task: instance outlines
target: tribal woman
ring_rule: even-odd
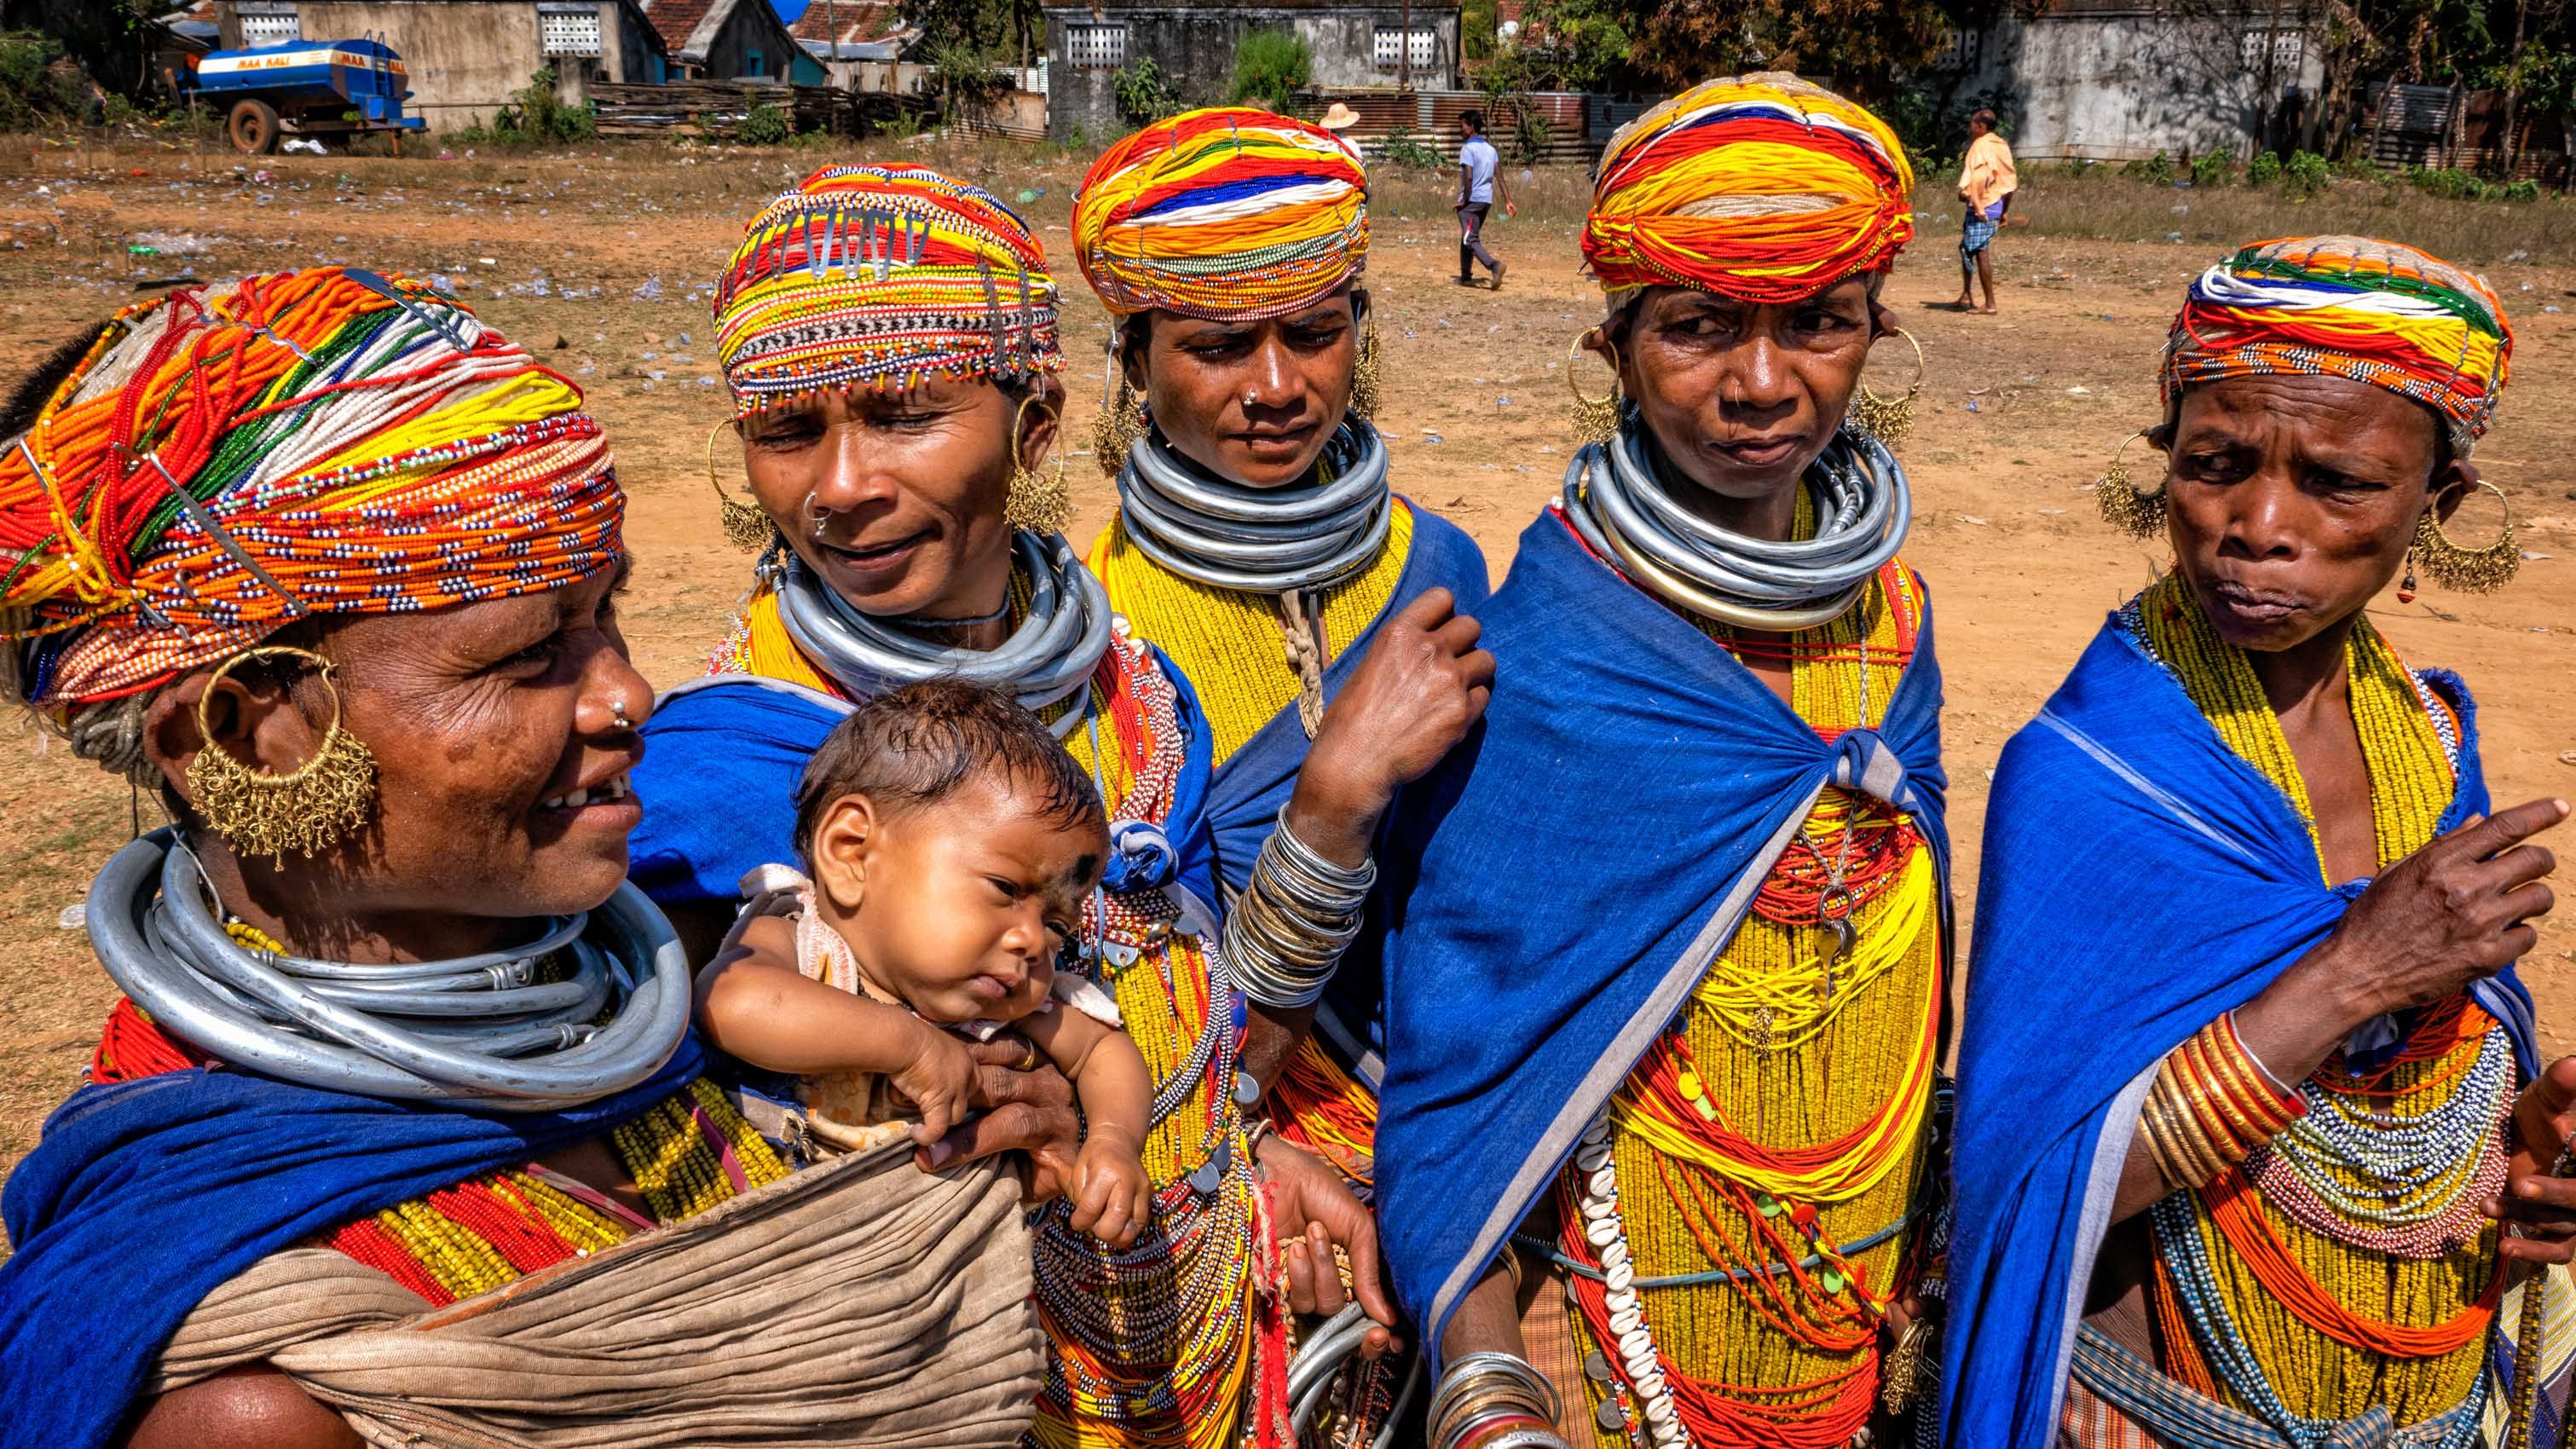
[[[1386,751],[1411,724],[1409,701],[1348,691],[1371,644],[1382,638],[1464,653],[1475,637],[1467,612],[1489,593],[1484,557],[1461,529],[1391,492],[1386,445],[1375,425],[1380,354],[1363,279],[1369,235],[1366,180],[1358,150],[1332,131],[1262,110],[1224,108],[1192,111],[1146,127],[1113,146],[1090,167],[1075,201],[1073,241],[1084,274],[1117,322],[1115,400],[1102,416],[1096,455],[1116,481],[1120,506],[1091,553],[1113,606],[1167,650],[1195,685],[1210,728],[1214,768],[1208,806],[1222,890],[1263,895],[1249,918],[1268,923],[1280,886],[1256,865],[1296,786],[1350,820],[1374,823],[1388,802],[1368,796],[1369,781],[1332,778],[1330,761]],[[1282,1134],[1324,1156],[1366,1193],[1375,1120],[1377,983],[1357,972],[1335,989],[1333,960],[1302,961],[1293,941],[1276,950],[1255,930],[1234,970],[1257,1009],[1246,1061]],[[1365,834],[1333,841],[1297,819],[1281,849],[1303,842],[1345,866],[1361,866],[1371,843]],[[1327,729],[1357,748],[1320,747],[1302,779],[1312,743]]]
[[[2191,283],[2163,356],[2163,420],[2143,435],[2166,456],[2160,485],[2143,495],[2117,469],[2099,485],[2105,517],[2172,547],[2172,570],[2109,618],[2063,686],[2003,752],[1989,809],[1962,1069],[1947,1421],[1954,1443],[2236,1449],[2564,1444],[2572,1303],[2563,1271],[2576,1221],[2568,1148],[2576,1123],[2576,1057],[2542,1067],[2531,1001],[2513,971],[2551,905],[2549,851],[2524,841],[2564,819],[2564,800],[2489,811],[2473,700],[2456,674],[2409,667],[2367,614],[2392,581],[2492,590],[2518,566],[2511,525],[2487,548],[2461,549],[2445,525],[2481,484],[2467,461],[2506,383],[2512,338],[2496,296],[2480,279],[2409,247],[2344,236],[2247,246]]]
[[[1388,1047],[1379,1211],[1401,1295],[1443,1364],[1430,1414],[1433,1449],[1548,1444],[1831,1448],[1886,1434],[1916,1392],[1937,1169],[1932,1150],[1948,908],[1937,670],[1923,584],[1897,555],[1911,516],[1906,477],[1880,438],[1859,425],[1864,361],[1892,324],[1876,296],[1910,231],[1912,176],[1897,137],[1867,110],[1792,76],[1767,74],[1707,82],[1651,110],[1613,137],[1600,163],[1582,245],[1608,306],[1585,341],[1613,366],[1619,397],[1585,409],[1595,432],[1481,616],[1506,673],[1480,731],[1405,800],[1389,850]]]
[[[725,495],[728,530],[760,551],[756,589],[708,675],[667,694],[652,725],[637,879],[677,911],[721,921],[749,871],[793,839],[793,789],[806,757],[856,699],[914,680],[953,675],[1006,688],[1045,719],[1099,784],[1112,819],[1113,861],[1083,923],[1079,965],[1109,989],[1159,1085],[1145,1162],[1156,1189],[1152,1223],[1132,1249],[1113,1250],[1070,1228],[1061,1203],[1037,1216],[1036,1299],[1051,1348],[1033,1445],[1270,1446],[1287,1442],[1288,1317],[1315,1308],[1313,1275],[1281,1257],[1282,1242],[1348,1250],[1373,1315],[1388,1322],[1367,1214],[1326,1165],[1248,1124],[1242,1006],[1221,945],[1209,830],[1209,725],[1186,676],[1127,625],[1063,538],[1063,484],[1042,474],[1062,400],[1055,286],[1029,228],[988,193],[923,169],[840,165],[819,171],[754,218],[718,286],[714,313],[752,500]],[[1030,1148],[1040,1197],[1069,1167],[1066,1086],[1008,1036],[984,1047],[991,1111],[923,1154],[932,1169],[1003,1148]],[[1390,656],[1379,688],[1422,703],[1414,743],[1351,768],[1418,773],[1465,730],[1482,687],[1458,660]],[[1332,863],[1300,858],[1297,880],[1327,903],[1351,888]],[[1317,836],[1367,830],[1367,823],[1325,818]]]
[[[605,441],[573,386],[451,300],[403,278],[335,266],[185,288],[135,307],[41,365],[0,418],[0,680],[74,750],[157,797],[175,822],[118,850],[90,889],[85,923],[103,967],[121,991],[82,1086],[7,1183],[11,1259],[0,1270],[0,1444],[23,1449],[340,1449],[367,1444],[879,1445],[938,1425],[944,1443],[1014,1443],[1041,1361],[1010,1177],[925,1182],[899,1153],[795,1173],[699,1069],[686,962],[664,917],[624,880],[648,687],[629,665],[617,622],[624,504]]]

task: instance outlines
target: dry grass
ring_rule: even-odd
[[[2466,267],[2491,268],[2514,260],[2555,266],[2576,263],[2576,200],[2553,197],[2530,203],[2448,200],[2397,182],[2337,180],[2323,195],[2290,201],[2277,186],[2176,187],[2131,180],[2104,168],[2079,176],[2056,166],[2024,170],[2011,215],[2028,223],[2026,235],[2121,242],[2171,242],[2206,252],[2282,235],[2346,233],[2380,237],[2416,246]],[[1917,192],[1924,241],[1955,243],[1961,212],[1949,177],[1927,181]]]

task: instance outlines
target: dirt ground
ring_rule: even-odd
[[[133,298],[136,280],[193,271],[202,278],[337,260],[443,278],[494,324],[532,344],[588,390],[634,500],[628,535],[641,560],[626,627],[646,674],[663,685],[695,673],[746,584],[747,564],[722,541],[702,462],[709,428],[725,415],[706,301],[740,225],[765,197],[822,160],[865,157],[673,151],[635,146],[592,154],[371,161],[274,157],[258,168],[168,151],[0,151],[0,382],[77,328]],[[2084,491],[2119,438],[2154,419],[2153,362],[2185,280],[2234,242],[2313,228],[2287,203],[2263,232],[2171,242],[2070,241],[2012,230],[1998,244],[2002,315],[1960,316],[1930,306],[1955,294],[1955,219],[1931,222],[1888,293],[1930,358],[1919,427],[1904,451],[1918,506],[1908,554],[1933,588],[1948,694],[1947,737],[1966,920],[1989,772],[2003,743],[2054,687],[2107,611],[2148,580],[2158,557],[2102,528]],[[1381,187],[1369,275],[1387,350],[1388,431],[1398,488],[1472,531],[1501,577],[1521,530],[1559,485],[1568,447],[1565,348],[1599,304],[1575,268],[1581,178],[1572,172],[1531,178],[1523,216],[1486,232],[1512,270],[1502,292],[1454,286],[1452,222],[1429,183]],[[2489,599],[2429,593],[2409,607],[2385,597],[2373,613],[2411,661],[2458,668],[2480,693],[2489,779],[2500,803],[2576,791],[2576,736],[2567,683],[2576,666],[2576,468],[2559,452],[2576,421],[2574,271],[2468,256],[2489,270],[2517,325],[2515,383],[2478,464],[2512,495],[2528,558],[2519,583]],[[0,1167],[33,1145],[43,1113],[74,1086],[113,994],[78,933],[58,923],[139,814],[128,791],[16,720],[0,747]],[[1098,404],[1107,321],[1064,254],[1068,208],[1082,160],[1050,153],[891,147],[896,156],[951,166],[1023,205],[1062,264],[1074,439]],[[2544,929],[2542,948],[2525,966],[2551,1044],[2576,1049],[2576,910]],[[1072,461],[1085,538],[1107,514],[1110,492],[1086,456]],[[1871,380],[1882,393],[1904,389],[1911,355],[1895,343],[1880,348]],[[2496,516],[2488,505],[2463,516],[2459,536],[2483,542]]]

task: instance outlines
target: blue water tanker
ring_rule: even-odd
[[[254,155],[275,150],[282,135],[345,138],[372,132],[392,132],[398,151],[401,133],[425,129],[424,119],[404,114],[404,102],[410,95],[404,62],[389,46],[370,38],[299,42],[254,48],[212,51],[197,61],[187,87],[195,99],[224,115],[224,133],[237,149]]]

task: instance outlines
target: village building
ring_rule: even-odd
[[[822,63],[805,51],[767,0],[641,0],[642,9],[669,48],[672,80],[769,81],[784,84],[823,85],[826,78]]]
[[[912,52],[923,34],[919,27],[904,24],[892,0],[812,0],[790,31],[802,48],[824,66],[827,84],[852,92],[907,94],[919,92],[930,68]]]
[[[1044,10],[1047,29],[1047,129],[1050,140],[1103,139],[1132,128],[1134,122],[1119,111],[1116,73],[1136,59],[1148,59],[1185,105],[1205,105],[1223,100],[1237,42],[1245,35],[1264,29],[1285,31],[1304,39],[1312,55],[1312,85],[1320,90],[1409,85],[1418,90],[1446,90],[1458,83],[1460,11],[1455,4],[1373,4],[1339,0],[1269,0],[1214,6],[1151,0],[1105,0],[1099,5],[1048,5]]]
[[[404,110],[424,117],[433,133],[489,123],[540,70],[555,71],[559,96],[577,105],[592,83],[654,83],[666,79],[668,49],[635,0],[216,0],[212,11],[218,48],[235,49],[369,37],[381,40],[403,59],[411,95]]]
[[[1994,98],[2017,156],[2027,159],[2133,160],[2163,152],[2174,159],[2214,151],[2242,161],[2263,150],[2320,149],[2325,4],[2305,0],[2045,0],[2034,13],[2008,12],[1983,28],[1954,31],[1933,70],[1951,84],[1953,96]]]

